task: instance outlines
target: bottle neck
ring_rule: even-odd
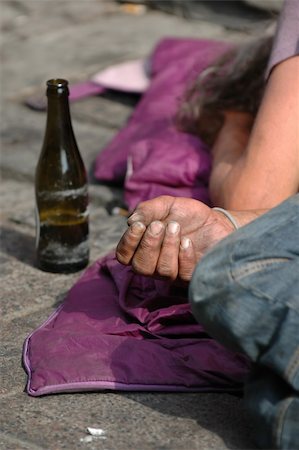
[[[70,113],[68,97],[68,92],[64,92],[59,94],[55,93],[48,93],[48,108],[47,115],[46,136],[47,138],[55,136],[63,138],[63,136],[67,135],[73,137],[73,133]]]

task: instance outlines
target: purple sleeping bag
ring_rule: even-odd
[[[168,39],[163,40],[158,44],[151,57],[151,83],[135,109],[128,123],[115,137],[111,142],[97,157],[95,167],[95,177],[102,181],[124,182],[124,195],[126,203],[131,210],[141,201],[150,199],[160,195],[169,195],[191,197],[208,203],[208,181],[210,170],[210,156],[208,150],[204,144],[198,137],[178,131],[175,124],[177,111],[186,89],[206,67],[232,45],[218,41],[187,39]],[[129,169],[127,172],[127,164],[129,160]]]
[[[42,325],[27,338],[24,345],[23,361],[28,374],[27,392],[34,396],[60,392],[110,389],[114,390],[189,391],[234,391],[240,389],[249,367],[248,360],[242,355],[228,351],[206,334],[203,328],[193,318],[187,298],[187,291],[180,287],[134,274],[130,268],[120,265],[111,254],[88,268],[83,275],[70,291],[62,306]],[[227,45],[220,42],[166,39],[159,44],[152,57],[153,82],[141,100],[128,124],[102,152],[97,159],[96,174],[99,179],[113,181],[125,180],[128,156],[133,166],[133,172],[127,176],[125,183],[125,194],[130,207],[134,207],[138,201],[162,194],[191,196],[207,202],[207,183],[209,171],[209,156],[207,150],[198,138],[176,131],[173,121],[178,100],[186,86],[215,56],[223,52]]]
[[[154,391],[232,391],[240,389],[244,378],[248,370],[248,362],[244,356],[228,351],[207,335],[201,326],[197,324],[191,313],[186,291],[167,283],[135,275],[130,268],[122,266],[111,255],[90,267],[70,291],[62,306],[49,319],[26,340],[24,351],[24,363],[28,373],[27,393],[34,396],[60,392],[108,389]]]

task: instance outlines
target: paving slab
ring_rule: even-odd
[[[41,398],[25,398],[25,394],[20,393],[12,396],[6,396],[1,400],[7,416],[3,428],[3,433],[16,436],[21,441],[43,448],[52,449],[63,448],[70,449],[83,448],[126,449],[179,449],[184,450],[188,448],[196,450],[231,448],[242,448],[249,443],[248,436],[248,425],[239,399],[225,394],[141,394],[95,393],[70,395],[60,394],[57,402],[57,396],[49,396]],[[89,443],[87,439],[87,427],[103,429],[105,439],[94,439]],[[11,433],[11,424],[14,424],[15,432]],[[241,432],[235,434],[235,428]]]
[[[248,38],[248,30],[226,28],[224,19],[218,18],[216,23],[204,15],[198,21],[189,21],[177,16],[144,8],[139,15],[130,14],[118,3],[112,0],[50,0],[1,1],[2,43],[1,88],[1,233],[0,275],[1,285],[1,391],[0,448],[4,450],[93,449],[121,450],[132,449],[174,450],[243,449],[255,448],[251,438],[251,427],[241,398],[232,395],[207,393],[200,394],[126,393],[74,393],[32,398],[25,393],[26,376],[21,361],[22,346],[25,338],[49,316],[61,302],[80,274],[64,275],[50,274],[37,270],[35,263],[34,174],[43,138],[46,116],[45,112],[35,112],[24,106],[24,100],[33,94],[43,94],[45,81],[53,76],[66,77],[72,82],[86,80],[95,73],[113,63],[147,56],[159,39],[166,36],[199,37],[239,41]],[[79,146],[87,166],[90,167],[96,155],[126,122],[138,98],[132,96],[109,93],[103,96],[91,97],[71,105],[73,123]],[[91,263],[114,249],[126,226],[124,217],[108,215],[106,203],[122,197],[122,188],[95,184],[90,184],[91,210]],[[87,434],[87,426],[104,430],[104,435],[97,438]]]

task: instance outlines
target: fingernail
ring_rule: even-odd
[[[172,234],[176,234],[179,230],[179,224],[177,222],[173,221],[174,222],[169,222],[167,226],[167,230]]]
[[[159,235],[163,228],[163,226],[162,222],[158,221],[155,221],[151,223],[149,229],[150,227],[150,232],[154,235]]]
[[[145,225],[141,222],[134,222],[131,226],[131,230],[134,232],[138,232],[139,234],[139,232],[144,230],[145,229]]]
[[[142,219],[141,215],[137,213],[133,213],[128,219],[128,222],[132,223],[133,222],[140,221]]]
[[[187,249],[189,248],[191,244],[191,240],[189,238],[183,237],[181,241],[181,245],[180,243],[182,249]]]

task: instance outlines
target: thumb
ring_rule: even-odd
[[[191,239],[183,237],[181,242],[179,254],[179,278],[184,281],[188,282],[190,281],[197,262],[194,247]]]

